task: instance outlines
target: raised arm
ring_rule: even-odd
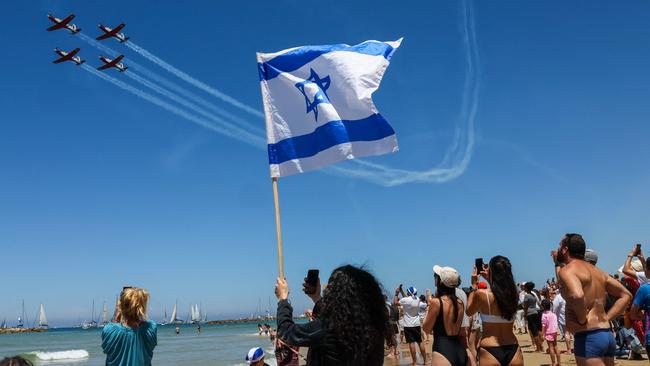
[[[319,319],[303,324],[295,324],[293,320],[293,309],[288,300],[289,289],[286,280],[278,278],[276,284],[275,293],[279,300],[277,308],[277,336],[286,343],[296,346],[311,346],[320,342],[322,338],[322,325]]]
[[[637,254],[634,252],[636,252],[635,248],[628,254],[627,258],[623,267],[623,271],[622,272],[626,275],[636,279],[637,277],[636,271],[633,269],[631,264],[633,257]],[[642,261],[645,271],[645,261]]]
[[[434,325],[437,317],[440,310],[440,306],[439,302],[433,300],[436,298],[427,299],[429,303],[429,309],[427,312],[426,316],[422,325],[422,330],[427,334],[431,334]]]
[[[468,302],[466,310],[466,314],[471,317],[472,316],[477,313],[480,309],[483,297],[479,295],[480,290],[475,290],[471,292],[470,293],[468,297]]]
[[[610,309],[607,314],[608,321],[615,319],[619,315],[623,314],[625,310],[631,301],[632,297],[631,293],[617,280],[607,275],[606,289],[607,293],[611,296],[617,299]]]

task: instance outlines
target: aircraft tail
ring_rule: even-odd
[[[82,60],[76,64],[78,65],[76,66],[79,66],[85,63],[86,61],[87,60]]]

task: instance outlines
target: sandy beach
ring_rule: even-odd
[[[519,343],[523,350],[524,360],[525,365],[550,365],[550,356],[545,353],[538,353],[532,352],[530,337],[526,334],[517,336]],[[391,366],[397,366],[410,365],[410,354],[408,350],[408,346],[405,343],[401,348],[401,355],[399,359],[391,358],[386,358],[384,364]],[[625,366],[639,366],[648,364],[647,357],[643,360],[636,360],[632,361],[617,359],[616,361],[616,365]],[[562,354],[561,365],[576,365],[575,359],[572,355]],[[430,356],[432,345],[432,343],[427,343],[427,351]],[[560,350],[565,351],[566,347],[563,342],[562,344],[558,344]]]

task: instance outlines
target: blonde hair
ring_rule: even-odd
[[[122,323],[131,324],[136,324],[147,319],[147,305],[149,298],[149,294],[147,290],[142,288],[124,288],[120,295],[119,302],[119,310]]]

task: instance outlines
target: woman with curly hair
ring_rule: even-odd
[[[297,325],[293,321],[293,309],[288,300],[289,288],[285,279],[278,278],[275,290],[276,295],[279,299],[277,313],[277,335],[283,342],[296,346],[310,347],[306,363],[311,366],[326,365],[382,365],[384,358],[384,340],[388,330],[388,316],[381,287],[373,275],[361,268],[348,265],[333,270],[319,304],[318,316],[312,322]]]
[[[518,291],[512,273],[511,262],[505,256],[495,256],[490,260],[489,265],[482,268],[475,268],[472,277],[472,291],[468,299],[467,314],[471,316],[478,312],[483,324],[480,343],[479,358],[481,366],[523,366],[523,357],[513,330],[513,325],[518,305]],[[483,276],[490,285],[490,289],[477,289],[479,276]]]

